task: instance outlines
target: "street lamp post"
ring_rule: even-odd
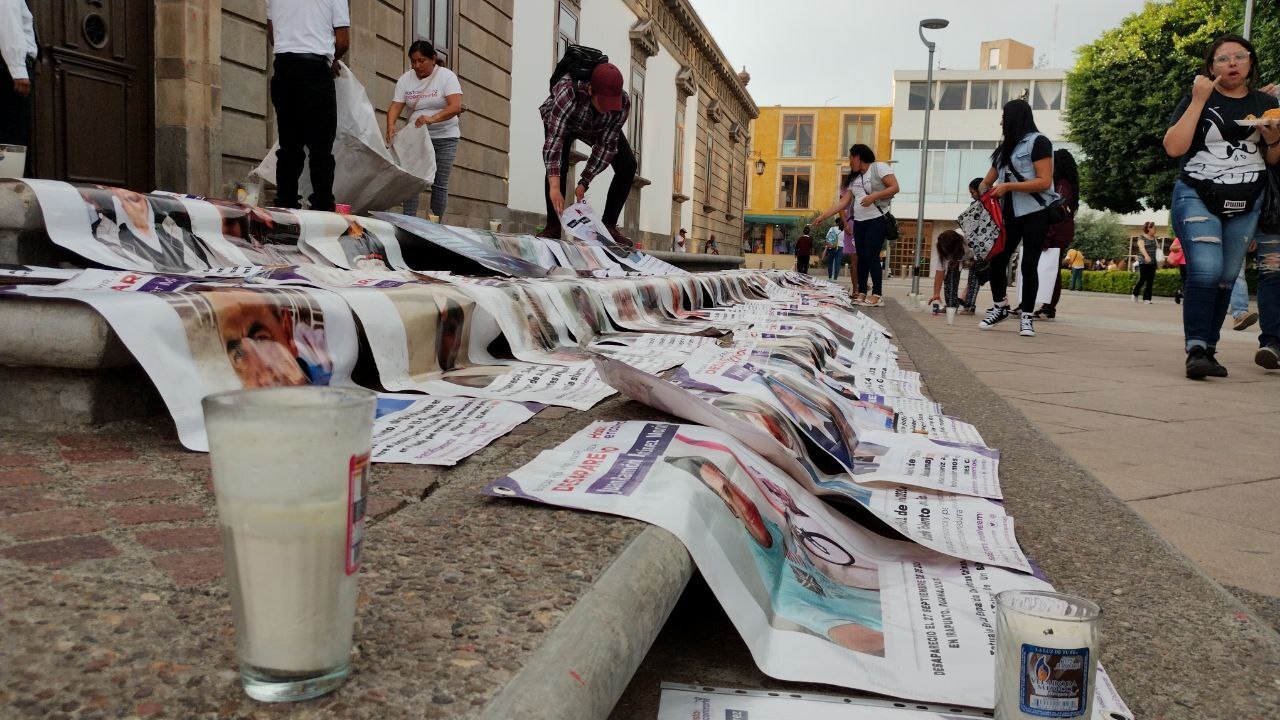
[[[943,29],[949,25],[949,20],[938,18],[931,18],[920,21],[918,31],[921,40],[928,50],[928,59],[926,89],[927,94],[921,148],[921,161],[916,232],[915,250],[913,262],[911,292],[913,296],[918,297],[920,284],[919,271],[924,235],[925,196],[928,161],[928,145],[930,122],[930,115],[934,97],[932,78],[933,61],[936,44],[926,39],[923,33],[924,29]]]

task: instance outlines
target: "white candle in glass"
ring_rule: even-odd
[[[999,720],[1039,720],[1043,718],[1088,718],[1092,716],[1099,645],[1100,608],[1088,600],[1058,593],[1038,591],[1007,591],[997,595],[997,648],[995,668],[995,717]]]

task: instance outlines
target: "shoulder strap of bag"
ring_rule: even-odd
[[[1047,207],[1046,203],[1039,192],[1035,192],[1033,193],[1029,193],[1038,203],[1042,207]],[[1009,171],[1016,177],[1019,182],[1025,182],[1025,180],[1012,165],[1012,162],[1008,166]]]
[[[868,170],[874,170],[876,174],[876,179],[879,184],[883,185],[883,177],[877,167],[878,163],[873,162]],[[880,204],[878,201],[872,201],[877,210],[881,212],[882,216],[885,216],[889,214]],[[865,180],[866,172],[863,173],[864,185],[865,190]]]

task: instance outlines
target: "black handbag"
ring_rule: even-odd
[[[1072,215],[1070,208],[1060,196],[1051,203],[1046,204],[1040,193],[1030,193],[1036,200],[1041,207],[1048,210],[1048,220],[1050,225],[1055,225],[1071,219]],[[1009,165],[1009,170],[1019,182],[1025,182],[1025,180],[1016,169]]]

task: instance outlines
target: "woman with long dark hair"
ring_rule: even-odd
[[[1015,98],[1004,105],[1002,113],[1002,140],[991,156],[992,164],[979,188],[982,194],[991,188],[994,197],[1002,199],[1006,234],[1005,250],[990,260],[990,281],[994,304],[980,324],[981,329],[990,329],[1011,315],[1006,297],[1008,261],[1020,243],[1023,247],[1021,261],[1023,280],[1019,335],[1026,337],[1034,337],[1033,314],[1039,285],[1038,266],[1041,253],[1045,246],[1050,222],[1047,207],[1059,198],[1053,187],[1053,147],[1049,139],[1037,130],[1029,103]]]
[[[874,153],[869,146],[860,143],[849,147],[850,175],[838,202],[811,222],[816,224],[848,208],[853,216],[853,231],[857,262],[857,273],[855,293],[853,297],[855,303],[871,306],[882,306],[882,266],[879,261],[888,227],[889,200],[899,192],[899,186],[891,167],[886,163],[876,161]]]
[[[1052,319],[1056,317],[1056,308],[1061,296],[1061,274],[1058,267],[1060,259],[1074,240],[1075,224],[1074,218],[1079,208],[1078,187],[1078,170],[1073,155],[1065,149],[1056,149],[1053,154],[1053,165],[1054,187],[1070,214],[1065,220],[1050,225],[1046,241],[1045,255],[1052,255],[1050,264],[1042,256],[1040,282],[1043,286],[1054,285],[1049,303],[1042,303],[1033,315],[1035,319],[1045,318]]]
[[[1173,188],[1171,210],[1174,233],[1181,239],[1187,266],[1183,303],[1184,340],[1187,378],[1225,377],[1228,370],[1216,361],[1215,351],[1233,287],[1258,224],[1260,196],[1268,166],[1280,163],[1280,126],[1239,125],[1237,121],[1259,116],[1278,105],[1276,98],[1253,88],[1260,75],[1258,58],[1250,41],[1237,35],[1223,35],[1207,47],[1200,73],[1173,113],[1162,144],[1170,157],[1180,158],[1181,170]]]

